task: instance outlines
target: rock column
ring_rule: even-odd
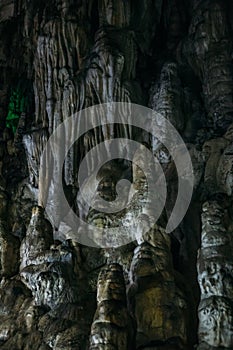
[[[89,350],[128,350],[132,348],[132,343],[130,333],[130,320],[126,304],[126,296],[125,285],[122,268],[119,264],[113,263],[104,268],[99,275],[97,286],[97,308],[92,325],[91,330],[90,345]]]
[[[198,279],[201,291],[201,299],[198,312],[199,316],[199,345],[198,349],[233,349],[233,306],[232,302],[233,298],[233,291],[232,287],[233,283],[232,236],[232,229],[227,227],[226,214],[224,207],[224,202],[219,203],[215,200],[204,202],[202,217],[202,240],[201,247],[198,258]]]

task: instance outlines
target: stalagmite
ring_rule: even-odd
[[[132,346],[132,333],[129,314],[127,310],[126,301],[125,283],[124,282],[123,272],[121,266],[117,264],[111,264],[100,272],[97,285],[97,307],[91,329],[90,342],[90,350],[104,349],[108,350],[113,349],[129,350]]]
[[[233,345],[232,318],[232,297],[233,299],[232,286],[233,279],[232,272],[232,260],[231,256],[232,246],[232,228],[227,221],[227,209],[226,204],[222,201],[213,200],[203,203],[202,222],[202,241],[198,259],[198,279],[201,291],[201,301],[199,307],[199,338],[200,344],[198,349],[205,349],[209,347],[218,348],[231,349]]]
[[[164,344],[164,349],[169,349],[169,346],[176,346],[180,349],[187,349],[187,331],[186,327],[187,321],[187,305],[185,297],[175,284],[174,275],[171,258],[170,247],[170,240],[168,235],[158,227],[154,227],[148,234],[146,239],[135,249],[130,271],[131,277],[131,288],[129,292],[129,297],[133,313],[135,316],[137,326],[136,341],[136,348],[149,349],[149,344]]]

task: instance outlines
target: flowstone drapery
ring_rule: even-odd
[[[78,350],[167,350],[184,349],[221,350],[233,348],[232,322],[232,199],[233,177],[232,171],[233,149],[232,55],[233,9],[231,1],[213,0],[168,1],[164,0],[44,0],[20,1],[1,0],[0,7],[0,349]],[[194,192],[188,211],[180,225],[169,234],[165,233],[165,227],[175,205],[178,189],[176,165],[169,151],[157,137],[139,128],[119,124],[114,126],[106,115],[108,125],[89,130],[69,149],[64,162],[51,162],[44,170],[45,181],[39,175],[42,152],[49,138],[60,124],[82,109],[97,104],[117,101],[134,103],[151,108],[173,124],[185,142],[192,160],[194,175]],[[105,164],[98,174],[99,185],[97,191],[100,197],[110,203],[120,190],[128,206],[118,213],[103,213],[84,203],[79,193],[78,169],[86,154],[98,144],[113,138],[130,138],[140,143],[156,156],[166,177],[168,194],[166,203],[157,223],[143,236],[142,229],[149,228],[154,204],[143,209],[148,188],[142,169],[128,160],[116,159]],[[67,214],[59,201],[55,183],[51,182],[49,170],[55,169],[62,167],[62,186],[69,205],[75,213],[100,230],[94,235],[68,227],[62,218]],[[122,247],[100,249],[99,244],[105,229],[111,227],[126,227],[140,219],[140,225],[131,228],[132,242]],[[54,194],[53,206],[60,209],[54,223],[44,210],[48,194]],[[79,243],[79,235],[85,235],[89,247]],[[161,133],[166,139],[167,131],[161,122]],[[130,186],[123,182],[117,187],[118,181],[123,179],[130,181]],[[87,166],[89,170],[93,170],[95,162],[91,161]],[[141,155],[134,154],[134,162]],[[143,162],[151,167],[146,157]]]

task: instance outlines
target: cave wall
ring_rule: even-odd
[[[233,7],[230,0],[98,0],[1,0],[0,7],[0,274],[0,349],[44,349],[154,350],[193,349],[208,350],[233,348],[233,336],[232,215],[233,163],[232,141],[233,104],[232,95],[232,29]],[[89,132],[75,144],[65,159],[63,177],[64,192],[74,211],[98,227],[107,227],[139,214],[145,190],[144,178],[138,169],[120,161],[111,162],[102,172],[100,195],[107,200],[114,200],[116,181],[125,177],[131,181],[138,192],[127,212],[122,216],[104,216],[89,208],[83,208],[78,195],[79,184],[77,180],[78,167],[84,155],[100,142],[115,137],[131,137],[140,142],[145,141],[157,156],[166,176],[168,196],[164,210],[158,222],[144,238],[113,250],[88,247],[79,243],[63,224],[59,214],[56,222],[50,222],[44,210],[46,199],[42,195],[39,169],[42,152],[50,136],[62,122],[81,109],[105,102],[130,102],[149,107],[171,122],[181,135],[190,153],[194,172],[194,191],[190,206],[181,224],[169,236],[164,229],[173,209],[177,194],[177,177],[174,163],[163,145],[134,129],[120,128],[102,128]],[[48,181],[48,191],[56,192]]]

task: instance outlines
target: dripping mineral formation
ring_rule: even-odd
[[[0,348],[4,350],[185,350],[233,350],[233,221],[232,202],[233,180],[233,82],[232,69],[233,3],[227,0],[153,0],[41,0],[0,0]],[[89,237],[87,232],[75,232],[63,222],[64,212],[58,213],[56,222],[52,222],[44,209],[47,194],[53,194],[55,199],[53,205],[57,206],[55,184],[50,182],[48,172],[43,182],[39,175],[41,155],[49,138],[60,124],[73,114],[87,107],[108,102],[130,102],[149,107],[171,122],[185,142],[192,160],[194,175],[194,190],[191,203],[184,219],[174,231],[167,235],[165,228],[176,201],[178,189],[176,165],[167,148],[155,137],[141,129],[112,124],[108,119],[108,126],[95,128],[87,132],[69,149],[64,164],[48,164],[54,170],[61,165],[63,189],[71,210],[101,231],[109,227],[126,227],[138,217],[146,228],[151,215],[151,208],[143,209],[148,189],[143,172],[132,162],[122,159],[115,159],[105,164],[98,175],[99,184],[97,191],[100,197],[110,203],[117,197],[118,183],[122,178],[132,183],[130,188],[121,188],[128,206],[117,214],[106,214],[86,205],[79,194],[78,169],[86,154],[98,144],[113,138],[131,138],[141,144],[156,156],[166,177],[167,187],[167,200],[158,222],[142,236],[142,225],[134,229],[132,242],[116,249],[98,247],[99,235]],[[78,234],[87,235],[91,245],[83,245],[73,238]],[[161,132],[166,138],[166,133],[161,122]],[[87,168],[93,170],[93,162]]]

